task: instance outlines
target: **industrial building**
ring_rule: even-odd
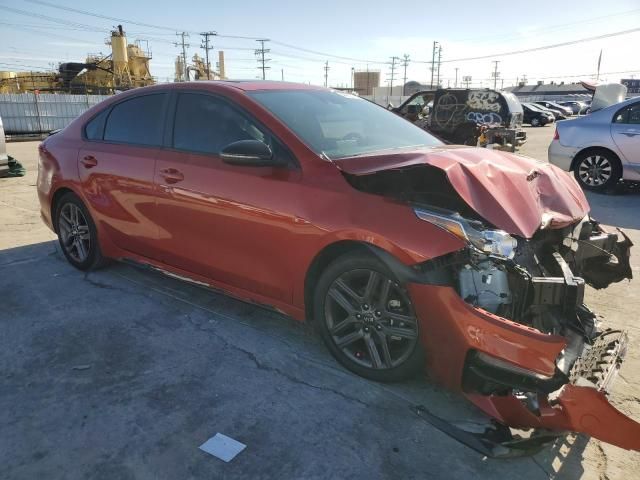
[[[125,33],[120,24],[111,34],[105,43],[111,47],[111,53],[107,55],[97,54],[89,54],[84,63],[78,62],[66,62],[59,65],[58,71],[24,72],[0,71],[0,93],[51,92],[104,94],[153,84],[154,80],[149,69],[149,62],[152,57],[148,48],[144,48],[142,42],[128,43]]]
[[[361,71],[353,71],[353,90],[362,96],[366,96],[373,95],[374,88],[375,88],[380,86],[380,80],[381,72],[369,70]]]
[[[553,82],[546,84],[542,82],[538,82],[537,84],[529,85],[522,83],[514,87],[508,87],[503,89],[514,94],[522,101],[559,100],[579,100],[590,99],[593,94],[580,83],[566,83],[562,82],[558,83]]]

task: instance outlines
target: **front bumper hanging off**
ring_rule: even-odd
[[[505,425],[517,428],[531,428],[558,431],[580,432],[625,449],[640,451],[640,424],[616,409],[607,399],[607,394],[617,374],[626,353],[627,338],[626,333],[618,331],[609,331],[600,335],[586,355],[577,360],[569,376],[571,382],[564,385],[558,390],[550,394],[537,393],[535,411],[530,405],[513,395],[497,396],[485,396],[477,394],[467,394],[468,398],[485,412]]]
[[[567,432],[579,432],[626,449],[640,451],[640,424],[616,409],[607,399],[607,393],[620,367],[626,351],[627,337],[623,331],[606,331],[597,338],[592,345],[574,364],[568,376],[558,371],[556,360],[567,345],[567,339],[561,336],[545,334],[537,330],[492,314],[465,303],[452,287],[412,283],[408,286],[421,326],[421,342],[425,347],[429,372],[435,379],[449,388],[460,391],[473,403],[501,425],[521,429],[534,429],[535,433],[529,439],[502,441],[465,432],[423,410],[415,412],[440,429],[487,456],[511,456],[533,453],[550,441]],[[474,365],[488,376],[502,365],[507,373],[519,375],[523,386],[536,385],[542,386],[519,396],[517,387],[502,394],[485,395],[463,391],[463,377],[475,352],[481,353],[480,358],[498,359],[483,370],[480,362]]]

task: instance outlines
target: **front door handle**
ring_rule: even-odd
[[[184,176],[179,170],[172,168],[168,168],[160,170],[160,174],[166,182],[166,183],[170,184],[177,183],[184,180]]]
[[[85,168],[89,169],[95,167],[98,163],[96,158],[91,155],[87,155],[80,161],[83,165]]]

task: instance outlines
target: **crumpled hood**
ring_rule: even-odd
[[[467,204],[481,216],[497,227],[515,235],[531,238],[540,227],[544,217],[550,220],[550,228],[560,228],[582,219],[590,210],[585,196],[573,176],[550,164],[519,155],[482,148],[458,146],[445,146],[400,153],[390,153],[340,159],[333,161],[343,172],[354,175],[365,175],[385,170],[396,169],[424,164],[443,170],[452,186]]]

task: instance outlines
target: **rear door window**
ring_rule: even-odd
[[[108,141],[138,145],[157,146],[162,146],[165,103],[167,96],[166,92],[136,97],[122,102],[114,106],[106,121],[104,132],[104,140]]]

